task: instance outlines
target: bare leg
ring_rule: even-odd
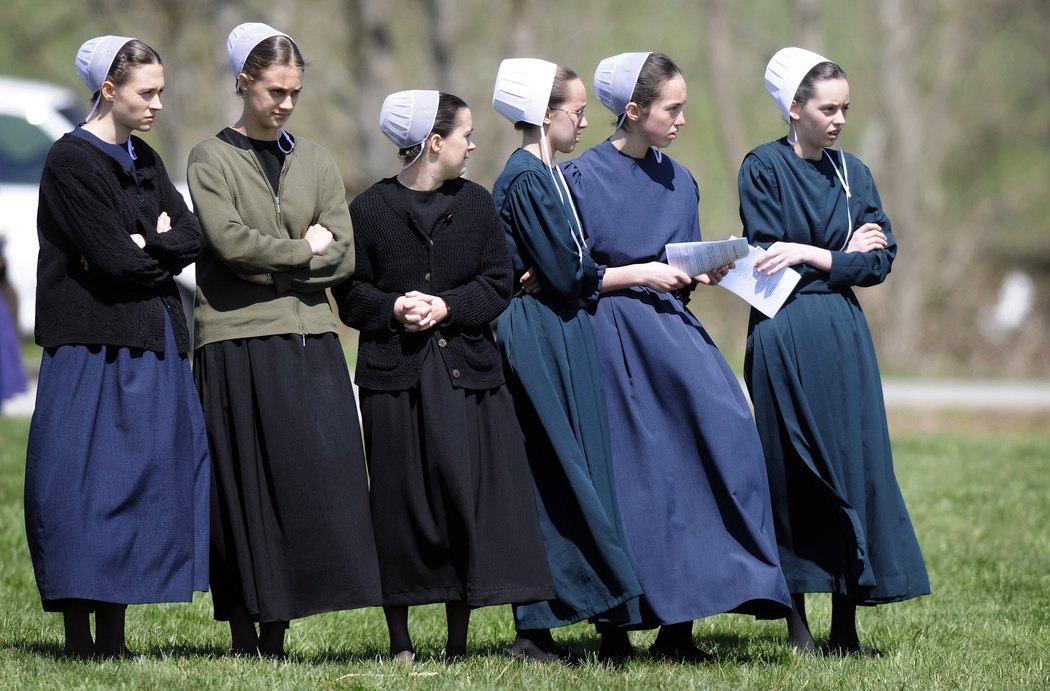
[[[466,656],[467,636],[471,612],[471,608],[466,602],[445,602],[448,635],[445,653],[446,661],[451,661]]]
[[[125,643],[125,622],[126,604],[98,602],[96,609],[96,650],[98,655],[104,658],[118,658],[131,657]]]
[[[239,605],[231,611],[229,622],[232,642],[230,653],[236,655],[256,655],[259,649],[259,636],[254,622],[243,605]]]
[[[805,607],[805,597],[804,593],[791,594],[792,608],[786,619],[788,627],[789,642],[799,650],[803,652],[816,652],[816,647],[809,628]]]
[[[408,629],[408,606],[403,606],[383,607],[390,638],[390,652],[396,661],[411,663],[414,659],[414,651]]]
[[[259,649],[259,653],[263,656],[282,660],[287,658],[287,654],[284,648],[284,637],[289,624],[287,621],[260,622]]]
[[[79,659],[87,659],[93,657],[96,653],[95,645],[91,635],[90,618],[90,607],[88,601],[80,599],[72,600],[63,612],[65,635],[65,641],[63,654],[68,657]]]

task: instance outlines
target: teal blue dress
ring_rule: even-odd
[[[517,277],[530,268],[537,269],[542,289],[538,296],[519,291],[498,321],[498,343],[504,358],[505,372],[514,400],[533,476],[543,539],[557,597],[553,600],[516,606],[515,616],[518,629],[553,628],[590,618],[603,622],[625,622],[629,614],[624,604],[641,593],[634,562],[616,497],[612,466],[607,417],[593,332],[585,308],[588,298],[597,296],[600,270],[585,247],[577,247],[572,235],[581,236],[567,201],[568,190],[558,188],[546,166],[532,154],[519,148],[511,157],[494,185],[493,196],[504,225]]]
[[[879,370],[869,328],[852,287],[877,285],[887,277],[898,248],[869,169],[857,158],[845,154],[850,192],[849,204],[835,168],[842,173],[843,154],[828,150],[818,162],[799,157],[785,139],[759,146],[744,159],[739,175],[740,214],[749,242],[764,247],[778,241],[805,243],[832,250],[832,269],[828,272],[804,265],[795,267],[802,275],[796,290],[772,319],[752,309],[744,369],[766,458],[780,559],[791,593],[829,592],[847,596],[857,604],[870,605],[906,599],[929,593],[928,577],[918,543],[894,473]],[[879,224],[888,237],[886,249],[865,253],[844,253],[850,220],[854,229],[870,221]]]

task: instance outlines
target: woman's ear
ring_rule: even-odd
[[[636,102],[630,101],[625,107],[625,113],[628,119],[635,122],[639,121],[644,115],[642,108]]]
[[[111,101],[115,100],[115,94],[116,86],[111,80],[105,80],[100,87],[101,98],[107,101]]]
[[[443,146],[443,137],[439,134],[435,133],[430,135],[427,141],[427,147],[432,153],[439,154]]]
[[[238,87],[241,93],[245,93],[248,89],[250,84],[250,78],[244,73],[242,72],[237,75],[237,81]]]
[[[543,121],[543,125],[550,125],[552,121],[552,113],[550,108],[548,107],[545,114]]]
[[[801,116],[801,108],[797,102],[793,100],[790,107],[788,115],[790,120],[800,120]]]

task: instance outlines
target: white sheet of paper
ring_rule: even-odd
[[[718,285],[736,294],[764,314],[770,317],[774,316],[789,296],[800,279],[800,274],[792,268],[784,268],[772,276],[756,271],[755,266],[765,254],[764,250],[750,245],[747,257],[736,261],[735,267],[722,279]]]
[[[748,245],[745,238],[731,238],[727,240],[675,243],[669,243],[665,245],[667,256],[667,263],[671,266],[682,271],[692,277],[703,274],[731,263],[748,255]]]

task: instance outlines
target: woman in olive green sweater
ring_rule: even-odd
[[[284,657],[283,636],[291,619],[322,612],[376,605],[381,597],[362,446],[351,383],[325,289],[348,278],[354,270],[353,238],[342,179],[331,156],[321,146],[289,135],[282,129],[301,92],[304,60],[291,38],[263,24],[242,24],[232,31],[227,47],[244,108],[238,123],[197,144],[190,154],[188,176],[195,209],[208,242],[198,262],[194,372],[203,405],[212,455],[211,585],[216,619],[230,621],[233,652]]]

